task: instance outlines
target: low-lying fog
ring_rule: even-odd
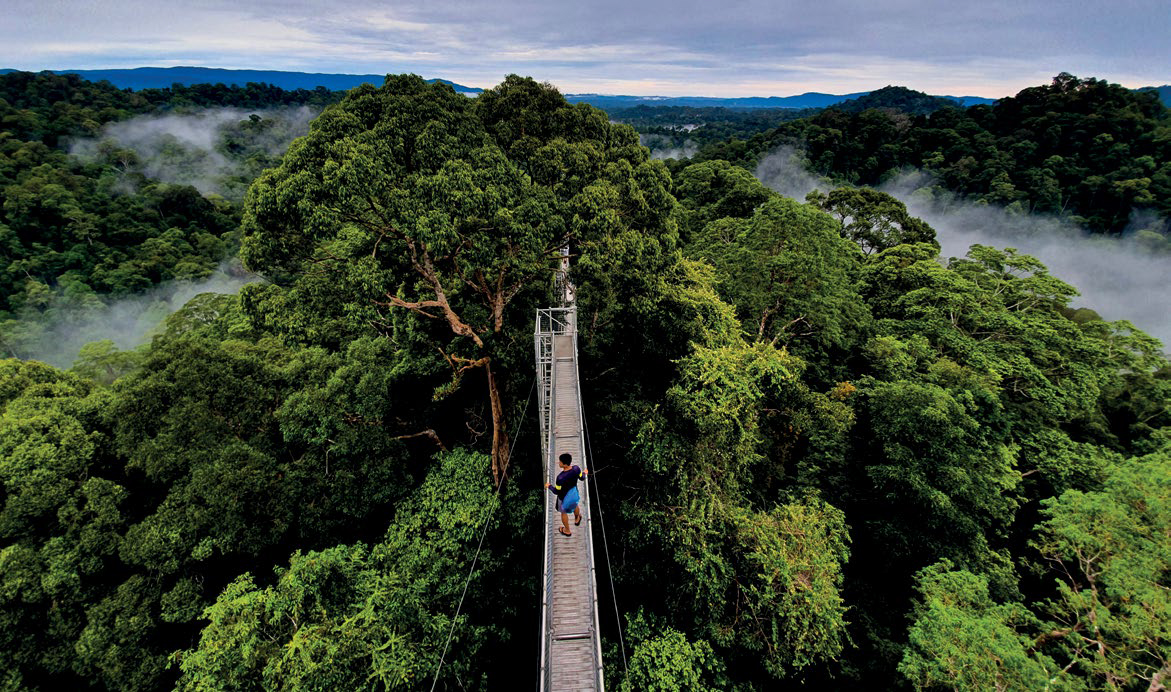
[[[1089,307],[1108,320],[1128,320],[1143,331],[1159,339],[1166,348],[1171,347],[1171,311],[1167,310],[1171,293],[1171,256],[1155,255],[1136,244],[1128,234],[1120,238],[1090,235],[1069,223],[1050,217],[1015,214],[991,206],[933,200],[928,189],[934,181],[922,172],[902,176],[879,188],[906,203],[909,212],[930,224],[936,230],[943,258],[964,256],[972,244],[1014,248],[1039,259],[1053,275],[1075,286],[1082,295],[1072,302],[1077,307]],[[787,196],[800,200],[815,187],[825,191],[832,186],[805,171],[798,151],[785,146],[763,158],[754,174],[767,186]],[[1132,224],[1141,231],[1141,219]]]

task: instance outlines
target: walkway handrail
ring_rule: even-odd
[[[588,679],[558,680],[558,688],[568,685],[603,690],[602,660],[594,560],[590,527],[589,484],[582,482],[580,492],[583,521],[566,544],[557,549],[586,564],[574,564],[567,559],[554,563],[554,539],[567,540],[559,535],[552,523],[561,521],[554,507],[555,499],[551,493],[544,493],[545,539],[540,641],[540,672],[538,688],[541,692],[553,689],[554,675],[579,675]],[[587,468],[585,451],[576,334],[576,308],[570,307],[541,309],[537,311],[534,339],[538,379],[542,453],[548,478],[556,477],[558,450],[557,445],[557,412],[562,411],[562,419],[571,429],[561,430],[562,444],[572,444],[572,452],[582,467]],[[575,594],[574,603],[588,605],[589,613],[579,610],[571,613],[573,621],[585,624],[585,631],[557,631],[558,622],[568,617],[566,613],[554,613],[554,581],[560,571],[562,577],[558,582],[564,586],[576,582],[583,566],[586,570],[583,586],[587,592]],[[554,644],[574,642],[572,649],[560,647],[561,660],[556,657]],[[558,359],[564,365],[558,378]],[[588,648],[578,645],[589,639]]]
[[[537,313],[534,336],[536,362],[539,385],[539,412],[541,429],[542,459],[546,459],[551,440],[549,436],[550,430],[553,379],[552,372],[554,359],[553,352],[553,337],[559,334],[573,334],[576,348],[576,309],[572,307],[538,309]]]

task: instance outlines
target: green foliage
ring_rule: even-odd
[[[398,512],[383,541],[373,546],[339,546],[320,552],[294,553],[287,568],[278,568],[276,584],[260,589],[249,574],[235,580],[203,614],[211,623],[203,630],[198,647],[180,654],[180,689],[297,689],[320,690],[380,688],[419,689],[433,675],[453,623],[458,633],[442,673],[442,680],[475,680],[469,669],[487,629],[468,622],[465,614],[457,624],[451,621],[481,526],[492,517],[496,502],[486,476],[477,473],[478,482],[468,482],[469,470],[482,468],[486,460],[462,449],[443,456],[420,488]]]
[[[483,373],[491,412],[493,471],[499,479],[507,465],[506,390],[513,363],[520,353],[503,335],[528,320],[535,306],[549,304],[550,275],[560,248],[571,242],[585,254],[625,233],[657,235],[673,231],[669,176],[661,165],[651,164],[631,129],[610,125],[603,113],[584,105],[569,106],[554,88],[514,76],[472,101],[443,84],[428,85],[418,76],[389,77],[383,88],[359,87],[315,121],[308,136],[298,141],[277,168],[266,172],[253,186],[244,218],[242,258],[249,266],[273,276],[275,284],[250,290],[244,298],[251,315],[294,338],[331,346],[363,334],[380,333],[405,344],[413,367],[433,375],[450,372],[450,383],[435,382],[437,400],[456,393],[466,372]]]
[[[279,163],[265,149],[283,125],[259,116],[230,127],[220,152],[249,160],[244,178],[272,164],[248,193],[243,256],[269,278],[236,296],[201,294],[165,320],[147,347],[120,353],[108,341],[89,344],[68,374],[36,362],[0,361],[0,685],[15,689],[412,689],[427,686],[452,631],[441,679],[446,688],[516,688],[536,670],[515,664],[540,602],[528,563],[540,532],[530,421],[518,419],[530,379],[532,310],[554,303],[552,273],[569,244],[592,470],[601,470],[618,603],[628,616],[629,670],[623,678],[608,653],[610,683],[624,689],[767,689],[789,685],[996,689],[1159,689],[1171,671],[1168,518],[1171,370],[1159,343],[1126,323],[1109,323],[1071,304],[1077,292],[1028,255],[974,245],[967,257],[941,263],[932,230],[884,194],[847,188],[800,203],[774,194],[712,152],[740,161],[799,134],[816,168],[862,182],[904,163],[928,165],[960,190],[1023,210],[1059,207],[1107,228],[1111,209],[1158,205],[1166,116],[1108,84],[1066,77],[995,106],[913,116],[871,109],[852,115],[838,110],[704,151],[702,163],[670,170],[640,147],[635,132],[533,80],[512,76],[474,100],[408,75],[340,96],[207,86],[133,93],[46,74],[0,77],[0,151],[1,348],[19,355],[57,326],[166,280],[203,277],[235,248],[237,215],[231,203],[136,177],[134,156],[106,142],[86,165],[55,150],[60,140],[166,104],[338,99]],[[498,492],[514,429],[525,436]]]
[[[835,658],[842,652],[846,637],[846,607],[840,591],[843,582],[841,570],[849,555],[844,514],[820,500],[807,499],[777,507],[767,513],[740,514],[736,519],[736,553],[748,564],[735,572],[746,577],[740,584],[743,614],[721,624],[714,634],[718,641],[735,641],[748,650],[758,650],[764,655],[766,668],[779,677],[786,669],[799,670],[820,661]]]
[[[1164,452],[1113,464],[1101,491],[1069,490],[1044,502],[1044,521],[1036,527],[1035,547],[1049,576],[1057,578],[1052,596],[1029,609],[1018,603],[996,603],[989,594],[987,579],[942,561],[919,574],[920,601],[914,609],[909,647],[898,669],[920,689],[943,686],[959,689],[1084,689],[1158,689],[1171,669],[1171,604],[1165,584],[1171,565],[1168,501],[1171,484],[1171,458]]]
[[[0,429],[0,566],[0,664],[8,681],[37,680],[34,670],[65,675],[86,668],[71,646],[81,633],[84,611],[102,596],[93,586],[93,579],[115,558],[120,535],[126,525],[123,508],[128,492],[120,483],[108,479],[112,463],[100,418],[111,397],[108,391],[42,364],[0,360],[0,389],[3,393]]]
[[[155,104],[145,95],[119,90],[107,82],[89,82],[76,75],[56,75],[51,73],[11,72],[0,75],[0,121],[5,131],[22,140],[43,141],[50,146],[56,146],[59,139],[68,136],[95,135],[103,123],[152,109]]]
[[[633,648],[626,673],[618,688],[623,692],[632,692],[645,690],[659,692],[682,692],[686,690],[715,690],[728,689],[730,682],[726,675],[726,666],[706,640],[689,641],[686,635],[670,627],[655,631],[639,611],[637,616],[628,620],[626,627],[626,635]]]
[[[86,610],[85,625],[75,644],[77,673],[106,687],[132,690],[149,690],[157,687],[167,668],[167,661],[156,640],[160,623],[154,604],[160,599],[160,585],[155,581],[136,574],[128,579],[107,596],[94,598],[95,602]]]
[[[808,499],[774,507],[770,512],[755,511],[733,507],[706,515],[684,515],[665,531],[675,551],[675,560],[686,576],[681,601],[694,603],[691,609],[698,630],[714,642],[740,654],[751,652],[775,680],[810,666],[831,660],[841,654],[846,642],[846,607],[841,591],[843,584],[842,567],[849,555],[843,513],[819,500]]]
[[[1090,417],[1096,408],[1110,369],[1091,367],[1108,359],[1103,338],[1094,328],[1081,328],[1061,313],[1075,289],[1053,277],[1033,258],[982,246],[973,246],[967,259],[957,260],[946,270],[934,260],[934,252],[921,245],[896,247],[879,254],[865,273],[876,315],[902,334],[920,333],[959,365],[972,368],[1000,391],[1015,414],[1026,419],[1037,415],[1048,420],[1073,420]]]
[[[752,169],[763,155],[783,145],[802,148],[812,172],[852,185],[874,185],[900,170],[921,167],[939,179],[939,187],[973,201],[997,204],[1014,211],[1059,215],[1099,233],[1120,233],[1127,227],[1134,209],[1152,209],[1158,214],[1157,235],[1166,236],[1171,205],[1171,139],[1166,135],[1171,114],[1153,91],[1133,91],[1105,81],[1061,73],[1048,85],[1027,88],[990,106],[952,107],[898,87],[890,87],[805,117],[778,123],[771,131],[748,125],[730,128],[711,140],[687,134],[703,146],[691,160],[677,163],[679,169],[691,162],[723,159]]]
[[[0,533],[11,540],[52,533],[59,509],[78,493],[93,465],[100,463],[103,442],[100,435],[89,429],[101,406],[109,400],[100,392],[92,392],[88,382],[60,374],[41,364],[7,360],[2,362],[5,389],[13,393],[4,406],[3,453],[4,510],[0,517]]]
[[[310,548],[343,536],[353,536],[409,489],[410,480],[399,461],[405,453],[393,426],[382,426],[397,410],[386,398],[395,386],[375,364],[387,357],[385,344],[362,342],[336,357],[315,351],[291,352],[271,342],[211,341],[206,323],[187,335],[173,331],[146,354],[139,370],[121,378],[113,392],[36,363],[5,362],[6,417],[0,438],[6,440],[3,525],[5,599],[0,611],[15,637],[5,668],[23,676],[78,674],[118,689],[154,689],[168,676],[167,655],[198,629],[192,626],[208,599],[234,576],[233,565],[246,564],[287,545]]]
[[[158,509],[130,529],[121,553],[126,561],[167,574],[219,555],[254,554],[290,534],[312,541],[362,517],[394,496],[404,471],[393,461],[403,453],[393,432],[368,425],[368,407],[384,407],[389,383],[353,389],[336,382],[369,365],[360,359],[378,356],[378,349],[352,349],[353,361],[311,350],[292,353],[275,344],[189,339],[166,343],[153,351],[138,374],[122,384],[122,396],[113,413],[119,451],[126,456],[128,467],[167,491]]]
[[[82,347],[73,369],[81,377],[107,385],[111,384],[120,377],[134,371],[138,366],[141,359],[140,353],[119,351],[112,340],[101,340]]]
[[[711,222],[727,217],[742,219],[750,217],[760,205],[777,195],[763,186],[745,169],[721,160],[693,164],[684,169],[675,176],[675,193],[684,209],[691,213],[687,215],[687,233],[685,240],[702,246],[703,240],[695,237]]]
[[[21,139],[44,142],[53,148],[66,136],[96,135],[103,124],[158,110],[177,108],[231,106],[246,108],[271,108],[275,106],[302,105],[325,106],[340,99],[343,94],[322,89],[311,90],[286,90],[267,84],[250,83],[244,86],[213,84],[173,85],[169,88],[135,91],[118,89],[108,82],[90,82],[74,74],[57,75],[47,71],[36,73],[16,71],[0,75],[0,122],[6,131]]]
[[[809,202],[838,218],[842,236],[857,243],[866,255],[904,244],[924,243],[938,245],[935,239],[935,231],[923,221],[909,215],[904,204],[888,194],[868,188],[837,188],[824,195],[815,190],[808,196]]]
[[[653,106],[642,104],[629,108],[605,108],[612,119],[639,128],[659,126],[666,127],[680,127],[685,125],[702,123],[702,127],[725,125],[729,126],[755,124],[766,130],[775,125],[776,121],[808,116],[813,109],[775,108],[733,108],[717,106],[711,107],[676,106]]]
[[[223,198],[207,199],[190,186],[161,183],[145,177],[143,161],[111,140],[98,140],[92,156],[78,158],[61,151],[71,140],[94,141],[109,123],[181,105],[269,107],[295,103],[322,104],[340,98],[340,94],[284,91],[253,84],[245,88],[204,85],[138,92],[121,91],[106,83],[89,83],[73,75],[13,72],[0,76],[0,184],[5,202],[0,210],[0,249],[6,259],[0,269],[0,356],[44,358],[64,367],[78,355],[74,345],[71,352],[55,352],[75,342],[60,335],[84,331],[91,322],[107,318],[106,305],[118,298],[169,281],[196,281],[210,277],[235,251],[239,209]],[[238,202],[251,179],[278,160],[275,143],[289,140],[287,119],[254,117],[228,129],[220,146],[222,156],[241,163],[242,175],[225,182],[228,197]],[[190,154],[176,141],[166,148],[175,159],[166,163],[172,168]]]
[[[870,109],[880,109],[908,115],[926,115],[947,108],[959,108],[959,101],[941,97],[934,97],[921,92],[898,86],[888,86],[868,93],[858,98],[845,101],[833,105],[834,109],[849,113],[860,113]]]
[[[934,554],[979,543],[988,529],[1008,523],[1014,506],[1012,492],[1020,478],[1013,467],[1013,456],[1000,439],[995,424],[1000,412],[986,390],[948,390],[940,386],[908,382],[891,382],[864,386],[859,404],[860,424],[855,433],[870,441],[866,472],[876,497],[906,503],[908,524],[899,528],[895,521],[882,522],[882,542],[891,553],[906,555],[919,554],[925,549]]]
[[[868,326],[870,318],[855,289],[855,280],[861,264],[857,252],[837,235],[832,219],[812,207],[778,196],[760,204],[745,218],[723,218],[709,223],[695,234],[688,252],[711,263],[717,269],[721,295],[736,308],[745,332],[759,340],[782,344],[811,361],[822,364],[829,353],[846,353]]]
[[[778,396],[778,392],[792,386],[801,362],[765,344],[747,345],[733,343],[711,347],[696,344],[693,354],[681,361],[677,382],[666,392],[668,424],[677,421],[678,427],[652,422],[643,426],[640,436],[649,469],[659,473],[672,473],[678,480],[678,492],[702,506],[715,506],[734,495],[745,478],[745,471],[761,459],[760,420],[765,403]],[[685,451],[699,463],[682,464],[676,455]]]
[[[762,420],[773,415],[792,424],[819,415],[803,410],[810,402],[796,381],[801,362],[767,344],[732,344],[711,348],[696,344],[694,353],[680,363],[678,382],[667,392],[665,410],[643,426],[637,451],[645,468],[659,480],[647,490],[660,504],[640,519],[640,540],[663,541],[664,558],[677,564],[683,575],[670,587],[675,594],[668,607],[690,615],[691,622],[681,623],[724,647],[756,654],[768,675],[777,678],[838,655],[845,643],[845,606],[841,596],[842,566],[848,555],[844,514],[812,496],[782,505],[765,489],[778,469],[770,469],[765,455]]]
[[[918,689],[947,688],[958,690],[1061,689],[1080,689],[1078,682],[1051,659],[1035,651],[1029,632],[1038,629],[1039,623],[1027,609],[1017,604],[998,604],[990,597],[987,578],[962,570],[954,570],[951,562],[943,561],[925,569],[918,575],[917,586],[921,597],[912,615],[916,619],[909,632],[909,645],[898,670]]]
[[[54,287],[75,303],[94,300],[89,294],[121,294],[139,291],[166,280],[206,278],[231,250],[234,211],[215,206],[191,187],[153,183],[140,177],[132,181],[108,164],[87,164],[41,145],[8,138],[0,142],[0,184],[6,195],[0,214],[0,240],[9,259],[0,276],[0,311],[40,311],[49,301],[37,294]],[[120,194],[119,186],[133,188],[133,194]]]
[[[1048,649],[1100,686],[1115,689],[1140,682],[1155,690],[1171,669],[1171,597],[1166,586],[1171,570],[1171,456],[1167,450],[1113,466],[1101,491],[1089,492],[1070,490],[1045,502],[1044,520],[1039,526],[1035,547],[1058,581],[1056,595],[1039,607],[1052,621],[1052,631],[1045,637]]]

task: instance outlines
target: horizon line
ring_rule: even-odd
[[[419,74],[415,72],[333,72],[247,67],[243,68],[215,67],[196,65],[141,65],[133,67],[44,68],[39,70],[6,67],[0,68],[0,72],[50,72],[55,74],[97,72],[130,72],[142,70],[175,70],[190,69],[223,72],[265,72],[295,75],[315,75],[345,77],[382,77],[398,74]],[[961,99],[972,99],[998,100],[1005,96],[991,97],[969,94],[933,94],[905,85],[889,83],[884,86],[866,90],[839,92],[811,90],[787,95],[771,94],[766,95],[756,94],[740,96],[711,96],[699,94],[670,95],[649,93],[645,94],[589,91],[575,92],[564,91],[557,87],[565,96],[585,96],[624,97],[650,99],[685,99],[689,98],[717,100],[784,99],[813,95],[841,96],[854,97],[868,94],[887,87],[898,86],[929,95]],[[493,87],[474,86],[444,77],[422,77],[427,80],[437,80],[468,89],[484,91]],[[1152,85],[1144,88],[1159,88]],[[538,77],[528,75],[534,79]]]

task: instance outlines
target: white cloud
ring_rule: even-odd
[[[427,23],[406,21],[392,17],[384,13],[364,14],[361,18],[363,24],[367,27],[379,30],[419,33],[436,30],[435,25]]]

